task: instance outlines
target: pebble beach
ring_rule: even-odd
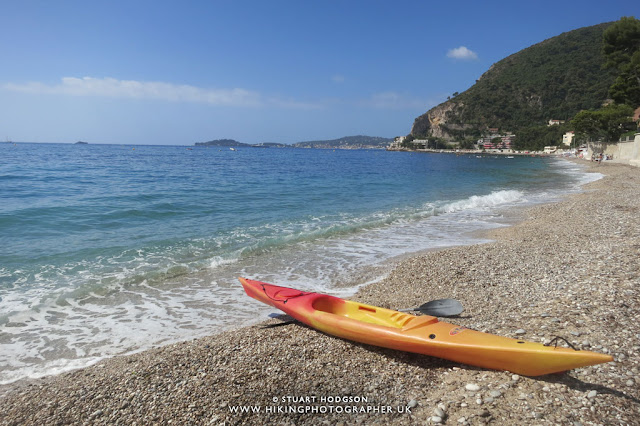
[[[446,321],[493,334],[545,343],[560,335],[578,348],[613,355],[613,362],[540,377],[525,377],[506,372],[481,369],[431,357],[363,345],[328,336],[297,323],[284,323],[285,317],[191,341],[164,346],[131,355],[112,358],[83,369],[41,379],[25,380],[0,387],[0,425],[50,424],[432,424],[469,425],[490,424],[561,424],[584,425],[639,424],[640,408],[640,168],[607,162],[600,165],[589,163],[590,171],[604,174],[603,178],[584,186],[584,191],[557,202],[515,211],[516,225],[489,231],[490,243],[431,251],[398,261],[389,276],[362,289],[350,299],[393,309],[410,308],[438,298],[456,298],[466,308],[461,316]]]

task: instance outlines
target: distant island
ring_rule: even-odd
[[[251,145],[242,143],[232,139],[217,139],[219,140],[214,140],[206,142],[199,142],[195,143],[195,146],[208,146],[229,147],[239,147],[243,146],[247,147]]]
[[[244,143],[231,139],[221,139],[204,142],[196,142],[195,146],[235,147],[273,148],[304,148],[327,149],[384,149],[394,140],[391,138],[375,137],[358,135],[356,136],[348,136],[337,139],[329,140],[322,140],[299,142],[291,144],[285,144],[270,142],[264,142],[256,144],[250,144]]]
[[[279,143],[267,142],[263,142],[256,144],[250,145],[251,147],[264,148],[282,148],[291,147],[288,145]]]
[[[295,143],[291,146],[298,148],[335,149],[384,149],[394,140],[391,138],[375,137],[360,135],[355,136],[349,136],[331,140],[324,140],[301,142]]]
[[[89,143],[87,142],[82,141],[78,141],[74,143],[77,145],[86,145]]]

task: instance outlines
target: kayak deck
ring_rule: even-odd
[[[564,371],[580,367],[612,361],[612,356],[592,352],[551,346],[484,333],[440,321],[435,316],[419,316],[342,299],[328,295],[303,291],[240,278],[241,283],[249,296],[283,311],[298,320],[322,332],[353,341],[383,347],[433,356],[485,368],[504,370],[523,375],[534,376]]]

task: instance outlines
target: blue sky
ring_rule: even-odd
[[[414,119],[452,94],[468,89],[493,63],[522,49],[566,31],[619,19],[623,16],[637,16],[637,1],[456,1],[448,2],[395,0],[249,1],[32,1],[1,1],[0,7],[0,140],[39,142],[70,142],[191,145],[196,142],[229,137],[245,143],[272,142],[288,143],[361,134],[390,137],[408,134]]]

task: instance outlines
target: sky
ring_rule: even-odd
[[[623,15],[639,17],[637,0],[523,1],[314,0],[104,1],[20,1],[0,0],[0,141],[73,143],[80,140],[92,143],[189,145],[199,142],[227,138],[247,143],[325,140],[354,135],[393,137],[409,134],[414,119],[456,92],[466,91],[494,63],[533,44],[574,29],[620,19]]]

